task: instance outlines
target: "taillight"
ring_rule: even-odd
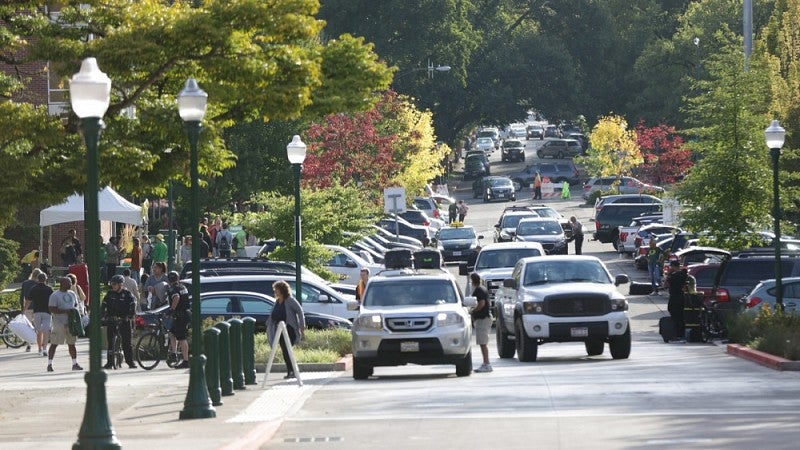
[[[640,247],[642,243],[642,238],[640,237],[636,237],[634,241],[634,247]]]
[[[138,314],[135,318],[135,327],[138,328],[145,328],[145,321],[142,316],[138,316]]]
[[[434,218],[439,218],[440,216],[439,210],[434,208],[433,213]]]
[[[763,301],[761,298],[757,297],[752,297],[748,299],[745,305],[748,309],[756,306],[762,302]]]
[[[584,184],[583,189],[586,191],[590,190],[592,186],[590,185],[585,185]]]
[[[599,231],[601,229],[601,225],[599,221],[595,221],[596,229],[596,231]]]
[[[722,288],[718,288],[715,300],[718,302],[728,302],[730,301],[730,297],[729,293],[726,289]]]
[[[619,241],[622,242],[626,241],[629,233],[627,232],[622,232],[620,233],[619,234]]]
[[[424,221],[422,225],[425,226],[429,226],[430,224],[430,222],[428,221]]]

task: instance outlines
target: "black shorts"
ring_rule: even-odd
[[[169,331],[174,335],[176,339],[180,340],[184,340],[188,338],[188,329],[190,324],[190,320],[185,317],[176,317]]]

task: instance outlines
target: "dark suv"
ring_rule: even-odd
[[[613,203],[602,208],[597,214],[595,221],[595,228],[594,239],[604,243],[611,243],[616,251],[619,245],[618,226],[628,226],[636,217],[661,212],[662,208],[662,204],[641,204]]]
[[[515,190],[512,181],[508,177],[498,176],[489,176],[473,181],[472,188],[473,198],[482,198],[484,202],[489,202],[493,200],[516,201]]]
[[[775,255],[768,252],[760,251],[742,253],[723,261],[717,273],[712,290],[711,298],[716,301],[718,306],[721,310],[736,311],[740,308],[739,300],[747,295],[761,281],[775,278]],[[800,252],[789,252],[789,254],[781,257],[781,268],[782,278],[800,276]]]
[[[509,139],[504,141],[502,145],[502,154],[501,158],[503,162],[510,161],[525,161],[525,145],[522,141],[514,139]]]
[[[523,171],[507,174],[507,176],[520,186],[520,189],[527,187],[531,187],[537,171],[538,171],[543,179],[547,178],[554,183],[562,183],[566,181],[571,185],[577,184],[580,180],[578,170],[572,161],[565,161],[561,162],[539,163],[528,165]]]

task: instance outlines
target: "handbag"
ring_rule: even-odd
[[[36,342],[36,332],[32,324],[24,314],[19,314],[8,323],[8,327],[12,332],[25,341],[31,344]]]
[[[69,332],[72,336],[79,337],[84,337],[84,327],[82,319],[80,312],[76,309],[70,309],[68,315],[68,326]]]

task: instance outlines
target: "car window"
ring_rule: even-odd
[[[345,267],[350,259],[347,255],[338,252],[334,254],[334,255],[328,263],[328,266],[339,267]]]
[[[490,180],[490,184],[493,186],[498,187],[510,187],[512,184],[511,180],[507,178],[496,178]]]
[[[784,298],[800,298],[800,283],[796,282],[785,284],[783,286]],[[767,290],[770,295],[774,297],[776,294],[776,289],[777,288],[773,287]]]
[[[474,239],[476,235],[473,228],[442,228],[439,233],[439,239],[443,240],[460,239]]]
[[[415,206],[420,209],[430,209],[430,205],[427,201],[419,199],[415,199],[414,202],[414,206]]]
[[[201,309],[203,314],[217,314],[222,315],[234,312],[233,299],[229,296],[214,296],[210,297],[203,297],[201,304]]]
[[[697,271],[694,276],[696,280],[698,286],[709,287],[713,285],[719,267],[710,267],[712,268],[707,268]]]
[[[533,214],[526,215],[522,214],[523,215],[505,215],[502,222],[501,227],[504,228],[516,228],[520,221],[524,218],[530,218],[537,217],[537,215]]]
[[[481,251],[476,262],[475,269],[478,270],[490,268],[514,267],[518,260],[522,258],[534,256],[542,256],[538,249],[528,248],[522,248],[520,249],[509,249],[497,250]]]
[[[542,262],[529,263],[525,269],[524,280],[524,285],[533,285],[551,283],[576,282],[611,283],[611,281],[607,273],[599,262],[595,261],[540,261]]]
[[[753,284],[753,280],[758,281],[775,278],[775,266],[774,259],[764,259],[760,260],[741,260],[739,261],[733,260],[729,262],[724,275],[725,280],[721,281],[721,285],[745,286]],[[792,265],[784,262],[781,267],[784,276],[789,277],[792,272]]]
[[[270,315],[274,305],[261,299],[250,297],[238,297],[241,308],[241,313],[254,315],[257,314],[265,314]]]
[[[377,307],[419,305],[429,305],[457,303],[459,298],[451,282],[446,280],[409,280],[388,281],[377,283],[371,283],[365,294],[363,304],[367,307]]]
[[[554,221],[537,221],[533,222],[523,222],[518,225],[517,230],[517,235],[528,236],[534,235],[551,236],[559,235],[563,233],[563,229],[561,228],[560,224]]]

